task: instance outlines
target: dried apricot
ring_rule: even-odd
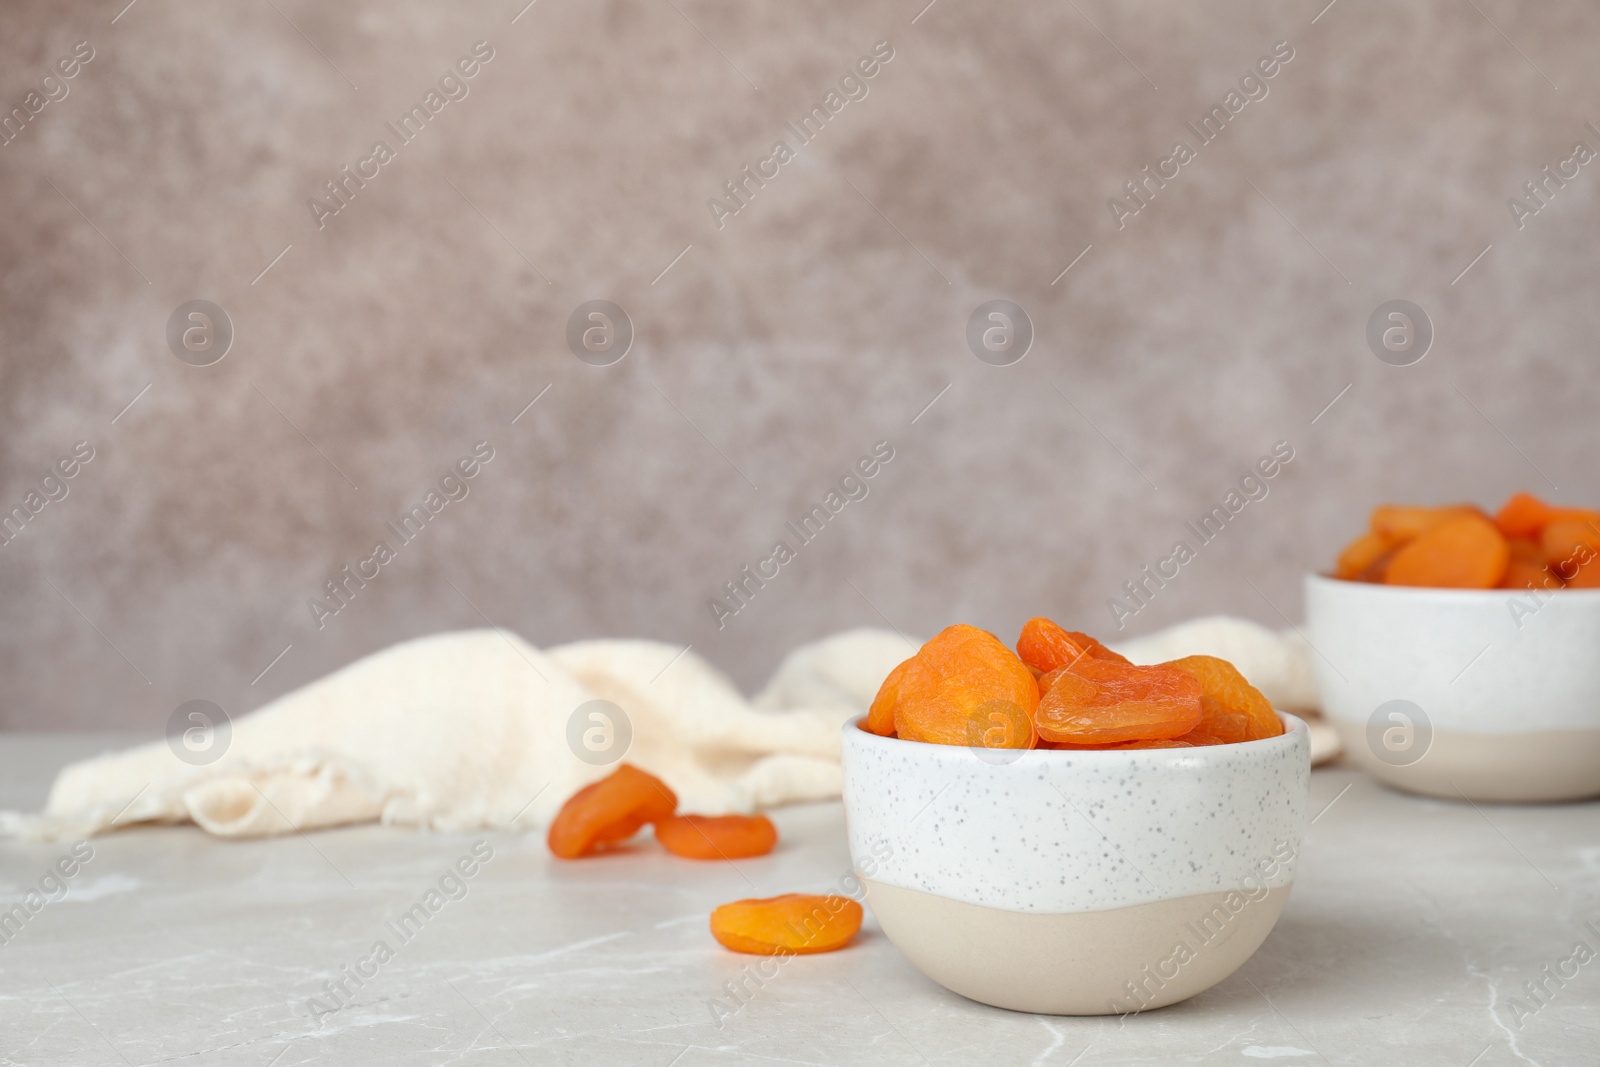
[[[1108,744],[1083,745],[1060,742],[1041,742],[1041,747],[1059,750],[1125,750],[1148,749],[1186,748],[1197,747],[1195,742],[1179,739],[1152,739]]]
[[[1546,525],[1558,516],[1560,510],[1525,492],[1519,492],[1511,497],[1494,516],[1494,523],[1508,539],[1537,539]]]
[[[1126,658],[1112,651],[1095,639],[1079,632],[1067,631],[1048,618],[1034,617],[1024,624],[1017,643],[1017,653],[1024,663],[1043,675],[1067,665],[1085,656],[1127,663]]]
[[[1078,744],[1098,744],[1176,738],[1195,728],[1202,721],[1201,684],[1188,672],[1164,666],[1141,666],[1087,657],[1056,672],[1047,692],[1040,700],[1034,723],[1041,739]]]
[[[661,780],[624,762],[610,775],[579,790],[565,802],[550,827],[547,838],[548,847],[558,858],[571,859],[597,852],[620,843],[633,836],[643,825],[669,819],[677,809],[677,796]]]
[[[1473,512],[1452,515],[1436,522],[1398,550],[1386,569],[1384,581],[1389,585],[1486,589],[1498,586],[1505,574],[1509,563],[1509,549],[1505,538],[1494,524],[1480,514]]]
[[[1562,519],[1549,523],[1544,529],[1540,539],[1543,560],[1557,576],[1574,585],[1583,568],[1600,555],[1600,523],[1592,523],[1579,519]]]
[[[1373,510],[1370,520],[1371,531],[1383,539],[1392,547],[1399,547],[1418,537],[1442,521],[1464,515],[1482,516],[1482,512],[1473,505],[1462,505],[1435,507],[1383,505]]]
[[[863,729],[881,736],[895,736],[895,722],[894,717],[898,688],[901,680],[915,656],[904,661],[894,668],[885,679],[871,704],[866,718],[861,725]]]
[[[1501,589],[1525,589],[1529,588],[1550,589],[1558,588],[1563,584],[1546,565],[1540,541],[1520,537],[1508,539],[1509,561],[1507,571],[1500,584]]]
[[[1600,588],[1600,557],[1591,557],[1585,562],[1579,564],[1572,576],[1566,583],[1569,588],[1584,589]]]
[[[662,820],[655,824],[655,837],[670,853],[687,858],[711,860],[731,860],[764,855],[772,851],[777,841],[777,832],[773,823],[765,816],[726,815],[722,816],[682,815]]]
[[[770,898],[740,900],[717,907],[710,915],[710,931],[718,942],[733,951],[759,955],[809,954],[835,950],[847,944],[860,929],[863,917],[862,905],[846,896],[790,893]]]
[[[1213,656],[1197,655],[1168,662],[1162,665],[1181,670],[1193,676],[1200,683],[1202,719],[1191,733],[1205,739],[1199,741],[1187,734],[1182,738],[1199,744],[1232,743],[1262,739],[1281,735],[1285,729],[1270,702],[1228,661]]]
[[[894,710],[894,726],[899,739],[998,748],[1031,748],[1036,742],[1031,723],[1040,699],[1038,685],[1030,671],[1017,656],[990,633],[968,625],[957,625],[946,628],[921,648],[897,683]]]
[[[1378,534],[1369,532],[1358,537],[1347,545],[1338,558],[1335,569],[1335,577],[1346,580],[1381,580],[1381,565],[1392,550],[1391,544]]]
[[[1510,497],[1493,517],[1468,504],[1440,507],[1380,506],[1371,515],[1371,532],[1349,543],[1339,557],[1333,572],[1338,578],[1410,586],[1449,588],[1558,589],[1564,586],[1600,588],[1600,510],[1553,505],[1530,493],[1518,492]]]

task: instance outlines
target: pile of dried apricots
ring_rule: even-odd
[[[1106,749],[1179,748],[1257,740],[1280,735],[1284,728],[1269,702],[1227,661],[1211,656],[1192,656],[1157,665],[1137,666],[1088,635],[1066,630],[1047,618],[1035,617],[1024,625],[1014,653],[989,632],[967,625],[949,626],[888,675],[861,725],[865,731],[906,740],[987,748]]]
[[[1553,506],[1527,493],[1517,493],[1492,517],[1473,505],[1430,507],[1384,505],[1372,511],[1369,530],[1347,545],[1337,560],[1334,576],[1341,579],[1393,585],[1437,588],[1516,589],[1600,588],[1600,511]]]
[[[625,762],[610,775],[577,791],[563,805],[548,831],[547,844],[553,854],[562,859],[576,859],[619,848],[647,824],[653,826],[656,839],[673,855],[702,860],[735,860],[771,853],[777,842],[776,827],[763,815],[677,815],[678,797],[662,780]],[[772,898],[739,900],[716,908],[709,921],[714,938],[728,948],[744,953],[784,956],[828,951],[842,947],[858,932],[864,915],[858,902],[842,896],[789,893]]]

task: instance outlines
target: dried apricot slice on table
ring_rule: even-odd
[[[1201,684],[1188,672],[1164,666],[1141,666],[1100,659],[1086,658],[1056,672],[1038,706],[1035,723],[1039,736],[1047,741],[1077,744],[1104,744],[1177,738],[1194,729],[1202,720]]]
[[[1037,742],[1031,723],[1040,698],[1038,683],[1019,657],[987,631],[960,624],[946,628],[921,648],[897,683],[894,705],[894,726],[899,739],[945,744],[997,748],[1032,748]]]
[[[773,823],[765,816],[728,815],[722,816],[680,815],[655,823],[655,837],[670,853],[687,858],[711,860],[748,858],[770,853],[777,842],[777,832]]]
[[[1270,702],[1227,660],[1205,655],[1195,655],[1168,662],[1162,665],[1181,670],[1195,677],[1201,688],[1201,722],[1189,733],[1179,738],[1195,744],[1227,744],[1279,736],[1285,730]]]
[[[678,801],[672,790],[661,780],[624,762],[610,775],[579,790],[565,802],[550,827],[547,837],[548,848],[559,858],[570,859],[592,854],[625,841],[647,823],[654,823],[673,817]]]
[[[710,914],[710,929],[716,940],[733,951],[761,955],[809,954],[835,950],[847,944],[860,929],[863,917],[862,905],[846,896],[792,893],[765,899],[745,899],[722,905]]]
[[[904,661],[894,668],[884,680],[869,709],[867,716],[862,725],[863,729],[881,736],[893,736],[895,732],[895,709],[900,681],[915,658],[915,656]]]
[[[1438,521],[1397,551],[1387,567],[1384,580],[1387,584],[1423,587],[1490,589],[1499,585],[1509,566],[1509,548],[1505,538],[1493,523],[1478,513],[1461,513]]]
[[[1017,653],[1024,663],[1043,675],[1072,663],[1085,656],[1127,663],[1126,658],[1114,652],[1095,639],[1079,632],[1067,631],[1048,618],[1034,617],[1024,624],[1017,643]]]

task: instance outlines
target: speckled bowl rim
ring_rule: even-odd
[[[1309,571],[1304,574],[1304,580],[1348,592],[1353,597],[1367,596],[1375,600],[1391,598],[1461,604],[1491,604],[1503,607],[1506,597],[1526,595],[1530,589],[1468,589],[1391,585],[1342,579],[1326,573]],[[1600,611],[1600,588],[1577,589],[1562,588],[1537,591],[1542,595],[1558,596],[1564,600],[1591,600]]]
[[[1309,749],[1308,726],[1299,717],[1275,708],[1275,712],[1285,725],[1285,732],[1275,737],[1252,741],[1184,748],[1084,750],[1036,749],[995,751],[1019,751],[1020,755],[1014,759],[988,764],[998,771],[1047,765],[1053,761],[1078,759],[1082,757],[1120,759],[1127,765],[1143,763],[1157,766],[1198,759],[1213,761],[1267,755],[1277,748],[1294,747],[1296,735],[1305,735]],[[844,723],[842,731],[854,731],[868,744],[915,747],[931,750],[928,759],[977,758],[971,746],[915,741],[879,735],[861,728],[867,717],[863,714]]]

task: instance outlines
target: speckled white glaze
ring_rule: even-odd
[[[1600,730],[1600,590],[1568,589],[1533,594],[1508,590],[1424,589],[1342,581],[1311,573],[1305,580],[1307,626],[1323,709],[1329,717],[1364,727],[1372,713],[1385,701],[1404,698],[1423,709],[1435,729],[1474,734],[1505,734],[1566,730]]]
[[[1310,766],[1306,724],[1284,714],[1287,731],[1280,737],[1238,744],[1176,749],[1081,751],[1041,750],[1017,753],[1011,762],[993,762],[994,752],[879,737],[848,723],[843,730],[843,794],[852,860],[863,877],[999,910],[1044,913],[1096,911],[1227,890],[1284,887],[1292,882],[1305,824]]]

